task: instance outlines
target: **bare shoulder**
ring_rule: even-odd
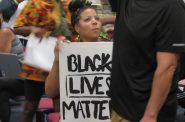
[[[1,30],[0,28],[0,33],[7,34],[14,35],[13,31],[11,29],[7,28],[2,28]]]
[[[11,38],[11,40],[15,39],[15,35],[13,31],[11,29],[7,28],[4,28],[0,29],[0,34],[5,37],[7,38]]]

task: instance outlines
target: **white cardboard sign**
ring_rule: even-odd
[[[65,43],[62,46],[60,52],[60,90],[61,122],[110,122],[110,111],[109,109],[110,99],[107,95],[109,90],[110,82],[110,71],[112,67],[112,42],[74,42],[69,44]]]

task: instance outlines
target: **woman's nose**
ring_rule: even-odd
[[[97,24],[98,22],[94,17],[92,21],[93,24]]]

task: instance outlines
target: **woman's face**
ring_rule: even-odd
[[[75,29],[79,35],[81,40],[84,41],[97,41],[100,34],[100,30],[101,24],[99,17],[94,9],[90,8],[88,8],[81,12],[79,22],[75,25]]]

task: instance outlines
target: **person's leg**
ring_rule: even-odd
[[[28,101],[26,100],[24,104],[24,108],[21,119],[21,122],[32,122],[34,117],[34,115],[38,105],[38,101]]]
[[[9,122],[10,116],[10,105],[9,100],[10,96],[8,92],[4,91],[1,91],[0,94],[0,120],[3,122]]]
[[[0,120],[2,120],[2,122],[9,122],[11,110],[10,109],[10,105],[9,100],[12,96],[13,97],[21,95],[24,95],[24,82],[21,80],[15,79],[11,79],[3,78],[5,79],[0,79]]]
[[[24,108],[21,119],[21,122],[32,122],[33,120],[34,115],[37,109],[39,101],[44,91],[44,82],[39,82],[30,80],[26,80],[25,83],[25,95],[26,99],[25,101]]]

